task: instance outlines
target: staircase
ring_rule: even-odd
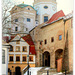
[[[57,69],[52,69],[49,67],[44,67],[38,71],[37,74],[38,75],[47,75],[47,71],[48,73],[48,75],[53,75],[57,73],[56,70]]]

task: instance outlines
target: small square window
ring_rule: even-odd
[[[10,56],[10,61],[13,61],[13,56]]]
[[[15,19],[15,22],[18,22],[18,19]]]
[[[23,46],[23,51],[26,52],[27,52],[27,47],[25,46]]]
[[[27,18],[27,22],[30,22],[30,18]]]
[[[42,41],[41,40],[40,45],[42,45]]]
[[[16,61],[20,61],[20,56],[16,56]]]
[[[54,42],[54,37],[51,37],[51,42]]]
[[[16,46],[16,51],[20,51],[20,46]]]
[[[23,56],[23,61],[26,61],[26,56]]]
[[[16,41],[16,44],[20,44],[20,41]]]
[[[59,40],[62,40],[62,35],[59,35]]]
[[[29,61],[33,61],[33,56],[30,56],[29,59]]]

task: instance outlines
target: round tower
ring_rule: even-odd
[[[53,14],[57,12],[57,5],[56,0],[34,0],[34,7],[36,11],[37,9],[37,16],[38,24],[40,24],[49,20]]]

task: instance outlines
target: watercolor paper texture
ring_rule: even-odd
[[[2,75],[65,75],[73,75],[73,0],[35,0],[3,0],[2,7]]]

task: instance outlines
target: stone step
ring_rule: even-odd
[[[56,69],[52,69],[49,67],[44,67],[38,71],[37,74],[38,75],[44,75],[42,74],[47,75],[47,70],[49,74],[50,75],[51,75],[55,73],[56,75],[56,72],[57,74]]]

